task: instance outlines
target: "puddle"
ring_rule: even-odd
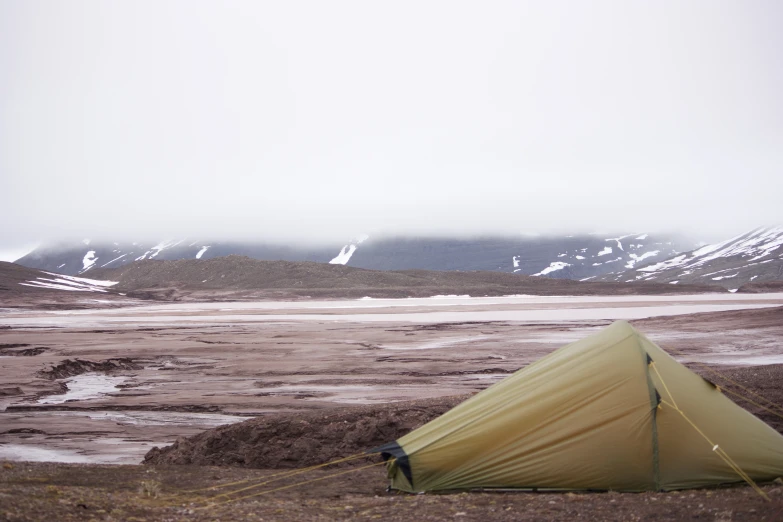
[[[262,388],[258,388],[257,391],[270,392],[304,392],[313,391],[339,393],[339,392],[360,391],[378,389],[378,386],[360,385],[325,385],[313,384],[311,385],[286,385]]]
[[[783,355],[764,355],[760,356],[741,357],[721,360],[721,359],[712,360],[708,362],[716,364],[731,365],[758,366],[776,364],[783,364]]]
[[[341,399],[335,400],[332,402],[337,402],[341,404],[356,404],[360,405],[379,404],[388,404],[392,403],[401,402],[409,399],[405,398],[399,399],[377,398],[343,398]]]
[[[43,444],[30,443],[20,444],[0,444],[0,460],[38,462],[79,463],[100,464],[138,464],[142,461],[144,456],[152,447],[169,444],[174,441],[160,441],[156,442],[132,440],[120,438],[107,437],[84,441],[79,441],[75,439],[50,442]],[[87,449],[71,449],[74,445],[83,447]],[[65,447],[52,447],[59,444]]]
[[[299,385],[288,385],[260,388],[256,391],[274,396],[288,396],[310,401],[322,401],[345,404],[377,404],[420,398],[423,391],[429,388],[425,385],[407,385],[403,386],[391,385],[336,385],[303,384]]]
[[[381,348],[389,350],[428,350],[449,347],[465,343],[478,341],[490,338],[490,336],[469,336],[471,337],[451,338],[447,338],[418,344],[402,345],[381,345]]]
[[[120,391],[116,386],[122,383],[128,378],[119,376],[111,376],[95,373],[86,373],[68,379],[64,382],[68,385],[68,391],[64,394],[52,395],[38,399],[38,404],[61,404],[67,401],[72,401],[87,400],[101,397],[110,393]]]
[[[32,445],[22,444],[0,444],[0,460],[19,461],[44,462],[81,463],[93,463],[96,461],[76,451],[57,449]]]
[[[123,425],[152,426],[195,426],[209,428],[245,421],[250,417],[220,414],[176,412],[142,411],[91,411],[89,412],[44,412],[48,416],[83,417],[99,421],[108,421]]]

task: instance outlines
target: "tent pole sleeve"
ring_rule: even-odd
[[[659,405],[661,401],[660,396],[654,386],[649,370],[650,366],[653,362],[649,355],[642,350],[645,361],[645,373],[650,397],[651,413],[652,449],[652,466],[654,490],[661,491],[659,459],[659,450],[657,426],[657,414]]]

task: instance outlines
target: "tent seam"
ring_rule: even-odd
[[[657,395],[657,391],[654,386],[649,371],[649,361],[653,361],[648,353],[644,350],[639,342],[639,348],[644,358],[646,379],[650,396],[651,410],[652,459],[653,483],[655,491],[661,491],[659,456],[659,449],[657,423],[658,400]]]

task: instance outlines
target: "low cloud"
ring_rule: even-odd
[[[783,40],[776,24],[782,9],[778,4],[648,3],[607,2],[596,5],[496,2],[487,5],[447,2],[377,4],[361,2],[286,4],[179,2],[102,4],[71,2],[43,7],[27,3],[4,3],[0,11],[0,205],[5,225],[0,233],[0,247],[67,238],[148,239],[190,237],[309,242],[342,241],[356,234],[464,235],[609,231],[675,231],[710,240],[729,236],[760,225],[783,222],[779,196],[783,191],[783,73],[777,55]]]

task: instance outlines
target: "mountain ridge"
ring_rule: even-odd
[[[235,254],[265,260],[308,261],[343,265],[376,270],[482,270],[571,279],[584,279],[598,276],[611,271],[616,264],[631,266],[648,258],[661,259],[694,245],[690,242],[672,237],[643,234],[611,235],[607,238],[591,234],[575,236],[489,236],[469,238],[431,237],[424,238],[410,237],[369,238],[365,234],[342,245],[326,246],[303,246],[279,244],[177,240],[142,243],[101,242],[85,240],[80,243],[40,247],[16,262],[34,268],[79,276],[101,268],[114,268],[147,259],[207,259]]]
[[[232,255],[227,257],[202,260],[143,260],[114,269],[97,270],[91,274],[93,278],[117,281],[116,290],[126,292],[128,296],[155,299],[203,299],[307,297],[343,297],[348,298],[371,297],[399,298],[406,297],[426,297],[445,294],[480,296],[496,296],[522,294],[537,295],[620,295],[697,293],[726,291],[717,286],[699,285],[676,286],[652,283],[643,284],[578,282],[573,280],[545,278],[489,271],[439,271],[417,270],[391,271],[374,270],[324,263],[256,260],[245,256]]]
[[[760,284],[783,280],[783,226],[771,226],[757,228],[724,241],[708,245],[686,252],[677,254],[661,261],[647,263],[631,270],[602,275],[595,280],[621,282],[643,281],[666,283],[674,285],[684,283],[716,284],[731,290],[743,288],[760,288]]]

